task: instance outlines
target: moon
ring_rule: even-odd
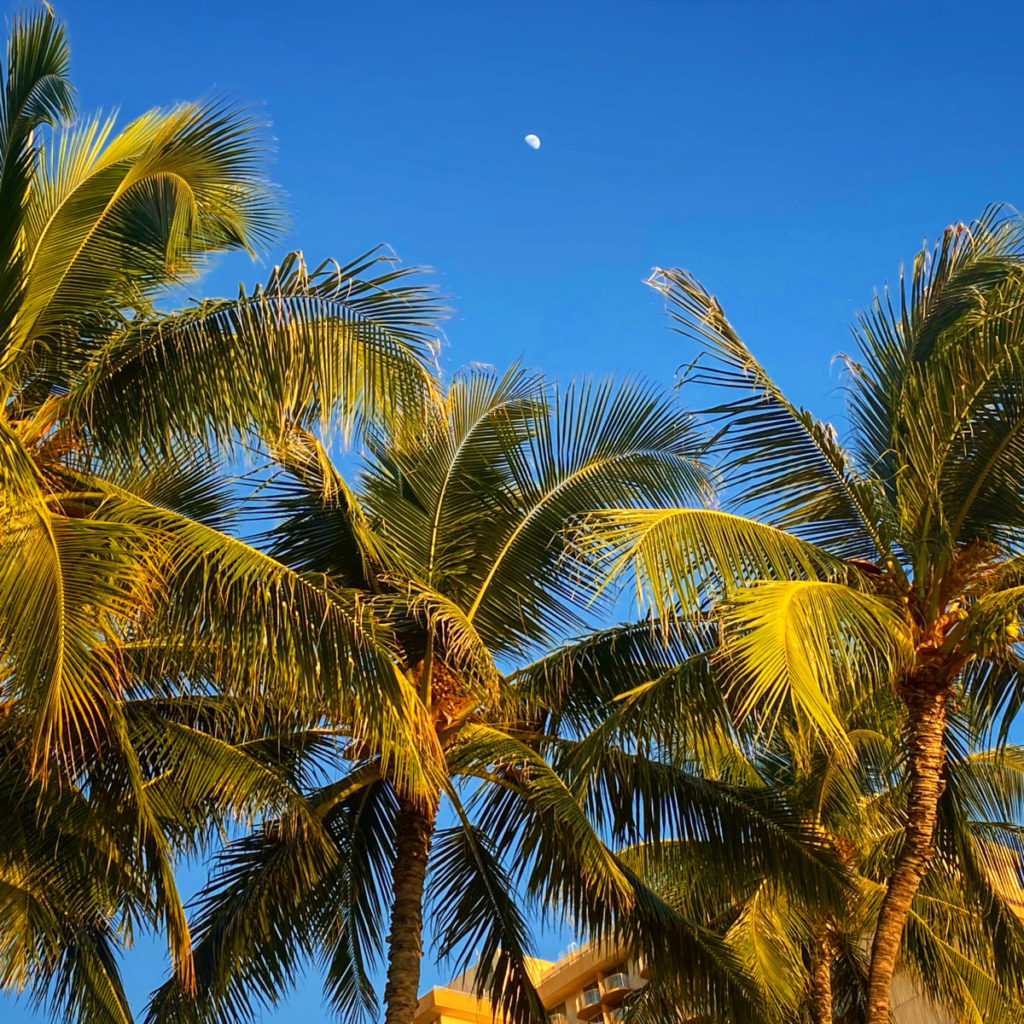
[[[528,146],[535,150],[539,149],[541,145],[541,142],[538,136],[534,134],[527,134],[524,138],[524,140]]]

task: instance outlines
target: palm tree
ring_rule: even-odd
[[[331,421],[352,432],[382,414],[401,420],[432,400],[431,331],[438,310],[432,296],[375,252],[346,265],[326,263],[312,271],[292,253],[256,288],[168,313],[159,304],[220,253],[264,246],[279,225],[278,204],[263,174],[259,127],[243,112],[221,103],[186,104],[147,113],[118,131],[111,120],[75,121],[65,30],[48,9],[14,19],[8,41],[0,106],[0,711],[4,729],[5,814],[22,823],[38,818],[39,837],[25,825],[1,858],[0,985],[55,993],[83,1019],[120,1020],[126,1015],[109,944],[129,937],[133,919],[165,923],[180,977],[190,983],[189,935],[170,866],[181,823],[155,800],[164,768],[138,746],[129,706],[135,699],[164,697],[186,681],[218,673],[227,690],[259,675],[264,687],[330,673],[337,690],[379,657],[354,608],[230,534],[204,483],[218,472],[217,451],[295,426]],[[89,966],[53,951],[84,927],[96,938]],[[381,698],[366,716],[369,723],[388,717]],[[74,823],[101,812],[110,816],[83,829]],[[38,856],[41,835],[56,843]]]
[[[698,493],[708,482],[690,419],[653,388],[634,381],[573,385],[561,392],[515,367],[503,375],[476,369],[459,374],[414,437],[382,428],[371,435],[358,485],[349,486],[312,433],[295,431],[275,449],[283,475],[267,486],[270,553],[303,574],[321,573],[341,591],[356,594],[390,638],[394,655],[382,678],[402,680],[424,772],[418,789],[396,771],[395,748],[355,731],[360,722],[319,708],[287,748],[308,750],[296,813],[274,817],[226,847],[197,905],[197,997],[168,980],[149,1009],[151,1021],[237,1020],[251,1014],[255,1002],[275,1003],[306,957],[325,963],[327,1000],[346,1020],[376,1006],[369,970],[386,951],[385,1021],[411,1024],[417,1004],[425,906],[432,909],[440,956],[467,962],[478,952],[477,985],[516,1024],[544,1019],[527,964],[528,928],[523,906],[556,907],[594,935],[610,934],[627,907],[638,924],[709,967],[720,954],[725,976],[734,967],[721,943],[646,895],[605,844],[601,815],[618,817],[618,834],[636,838],[636,796],[642,790],[651,833],[688,834],[738,820],[797,875],[824,874],[823,857],[763,809],[747,809],[735,795],[622,750],[579,741],[580,726],[626,678],[604,673],[622,643],[661,645],[648,624],[589,636],[532,662],[529,657],[590,620],[598,579],[585,564],[571,561],[566,528],[583,511],[625,503],[644,506]],[[745,988],[725,980],[719,998],[743,1001]],[[603,812],[593,813],[599,790],[606,794]]]
[[[139,927],[167,928],[178,941],[189,938],[168,866],[171,855],[201,853],[205,837],[241,817],[292,806],[292,780],[284,764],[231,748],[222,737],[226,731],[237,732],[240,717],[251,718],[236,701],[149,695],[122,700],[117,707],[118,743],[107,741],[92,751],[82,750],[72,778],[66,766],[52,764],[43,779],[29,761],[30,743],[19,711],[6,706],[0,721],[0,793],[5,825],[0,841],[0,989],[26,994],[57,1018],[92,1024],[130,1024],[132,1017],[119,970],[118,954]]]
[[[718,442],[728,503],[722,508],[607,511],[593,517],[581,537],[582,550],[617,574],[634,573],[641,591],[664,616],[713,607],[723,633],[721,654],[739,710],[769,724],[786,705],[831,744],[845,745],[839,696],[887,687],[904,703],[908,784],[903,843],[886,882],[871,949],[867,1023],[888,1021],[891,979],[914,898],[932,863],[940,800],[946,786],[949,714],[958,703],[969,703],[981,717],[978,732],[1009,719],[1022,702],[1017,620],[1021,602],[1023,449],[1019,443],[1024,385],[1021,290],[1024,243],[1020,221],[993,207],[974,224],[949,227],[933,251],[922,250],[894,295],[885,291],[858,320],[859,359],[847,359],[850,443],[842,445],[834,429],[788,401],[737,335],[714,298],[683,270],[658,271],[652,283],[665,294],[680,328],[705,348],[695,378],[724,390],[724,401],[711,411],[721,424]]]
[[[793,726],[782,726],[766,743],[743,737],[697,756],[705,773],[746,786],[764,785],[819,831],[858,881],[848,900],[829,906],[810,904],[771,872],[724,873],[713,868],[704,837],[636,847],[623,857],[678,912],[719,931],[740,958],[768,1006],[765,1018],[812,1024],[861,1021],[865,1011],[868,968],[865,940],[899,847],[900,819],[906,796],[905,762],[887,737],[898,730],[901,710],[888,694],[877,702],[851,710],[849,739],[855,759],[823,750]],[[1024,989],[1024,922],[1021,918],[1020,868],[1024,854],[1024,830],[1020,827],[1024,751],[1014,746],[993,750],[971,749],[969,718],[957,715],[954,724],[960,741],[947,769],[948,785],[939,806],[935,864],[914,899],[900,951],[898,967],[934,1005],[945,1007],[955,1020],[1014,1021],[1020,1019]],[[682,1004],[677,976],[692,969],[682,961],[675,971],[654,978],[633,1003],[630,1020],[661,1021]]]

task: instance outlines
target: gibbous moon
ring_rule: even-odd
[[[541,142],[538,136],[534,134],[529,134],[525,136],[524,140],[532,149],[536,150],[540,148]]]

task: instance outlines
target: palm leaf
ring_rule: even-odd
[[[575,539],[581,557],[597,565],[608,581],[633,579],[640,607],[650,605],[661,618],[669,619],[681,608],[684,613],[700,612],[709,601],[727,596],[733,591],[757,580],[834,579],[846,573],[847,567],[833,555],[789,533],[750,519],[711,508],[667,508],[641,509],[616,508],[589,514]]]
[[[113,135],[111,121],[87,123],[58,138],[52,157],[45,153],[39,162],[34,203],[26,222],[27,286],[23,308],[23,344],[42,339],[58,339],[69,324],[124,305],[127,295],[146,296],[170,282],[194,275],[206,254],[266,242],[278,224],[275,204],[261,172],[262,148],[256,138],[256,125],[243,113],[220,103],[184,104],[166,111],[152,110]]]
[[[130,525],[63,517],[38,502],[7,535],[0,551],[0,629],[3,635],[5,688],[35,718],[32,745],[34,762],[43,769],[55,748],[68,754],[83,743],[88,746],[99,740],[110,702],[117,697],[120,680],[116,647],[123,624],[137,620],[139,612],[149,604],[154,584],[145,571],[153,565],[142,550],[140,533]]]
[[[773,723],[787,703],[798,716],[830,743],[847,745],[846,733],[835,711],[855,689],[885,687],[912,663],[913,651],[903,618],[881,600],[838,583],[804,580],[766,582],[736,591],[721,612],[724,667],[736,701],[737,714],[743,717],[756,713],[764,721]]]
[[[457,971],[462,971],[475,957],[477,994],[488,998],[495,1011],[512,1024],[533,1024],[546,1018],[531,972],[527,950],[529,935],[526,921],[516,899],[514,886],[488,836],[472,825],[456,803],[463,820],[460,825],[436,832],[433,843],[430,886],[435,907],[434,929],[440,938],[438,956],[443,959],[457,954]]]
[[[896,504],[897,456],[902,440],[903,392],[936,349],[942,334],[968,313],[977,309],[984,293],[1019,272],[1024,249],[1020,223],[999,206],[991,206],[976,222],[949,227],[931,252],[923,248],[915,258],[909,281],[901,269],[896,297],[885,291],[859,319],[857,332],[862,362],[852,366],[856,386],[851,393],[849,411],[863,465],[872,466],[885,481],[890,500]]]
[[[698,362],[688,380],[742,394],[706,411],[725,425],[715,439],[738,506],[782,529],[791,529],[804,538],[823,545],[843,557],[879,558],[890,554],[892,524],[876,480],[859,472],[840,444],[831,425],[817,420],[809,411],[792,405],[738,336],[716,300],[691,274],[680,269],[656,270],[648,283],[665,296],[678,332],[697,341],[710,358],[710,363]]]
[[[359,425],[384,415],[413,417],[431,400],[434,384],[430,369],[438,306],[430,289],[403,282],[413,269],[392,269],[388,257],[372,252],[343,267],[328,262],[310,271],[299,254],[291,254],[272,274],[267,283],[250,292],[241,289],[237,299],[209,300],[181,313],[137,320],[112,336],[98,350],[68,394],[68,412],[86,421],[97,442],[132,451],[145,444],[165,445],[210,434],[223,441],[233,441],[255,424],[272,440],[290,426],[338,423],[346,436]]]
[[[506,647],[513,640],[521,646],[550,639],[585,624],[581,612],[601,592],[602,574],[592,562],[575,558],[567,530],[589,513],[608,508],[657,507],[702,497],[710,488],[710,476],[703,462],[704,444],[691,419],[656,389],[637,380],[571,384],[563,394],[551,396],[545,416],[532,416],[528,440],[509,454],[518,500],[503,523],[490,524],[489,537],[480,537],[488,556],[467,580],[467,617],[475,622],[481,634]]]
[[[55,19],[51,10],[46,9],[31,15],[20,15],[13,21],[8,38],[5,83],[0,95],[0,211],[0,249],[4,254],[0,270],[0,380],[5,380],[16,353],[17,324],[26,289],[24,232],[35,157],[32,134],[43,125],[54,125],[71,116],[73,109],[73,89],[68,78],[69,52],[63,25]]]

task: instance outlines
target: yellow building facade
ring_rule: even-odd
[[[641,969],[618,950],[605,950],[589,945],[571,952],[558,961],[532,960],[530,967],[539,995],[550,1015],[552,1024],[617,1024],[622,1020],[621,1005],[627,994],[645,983]],[[490,1003],[473,995],[475,973],[472,968],[447,984],[430,989],[419,1001],[415,1024],[494,1024],[495,1018]]]
[[[618,1024],[622,1019],[622,1002],[629,993],[645,984],[644,973],[640,965],[626,957],[618,950],[603,950],[588,944],[556,961],[535,959],[530,962],[531,973],[543,1003],[551,1016],[551,1024]],[[475,970],[471,968],[445,985],[432,988],[419,999],[415,1024],[498,1024],[489,1001],[478,999],[473,993]],[[906,977],[895,979],[893,987],[893,1016],[896,1024],[952,1024],[950,1016],[923,998]]]

